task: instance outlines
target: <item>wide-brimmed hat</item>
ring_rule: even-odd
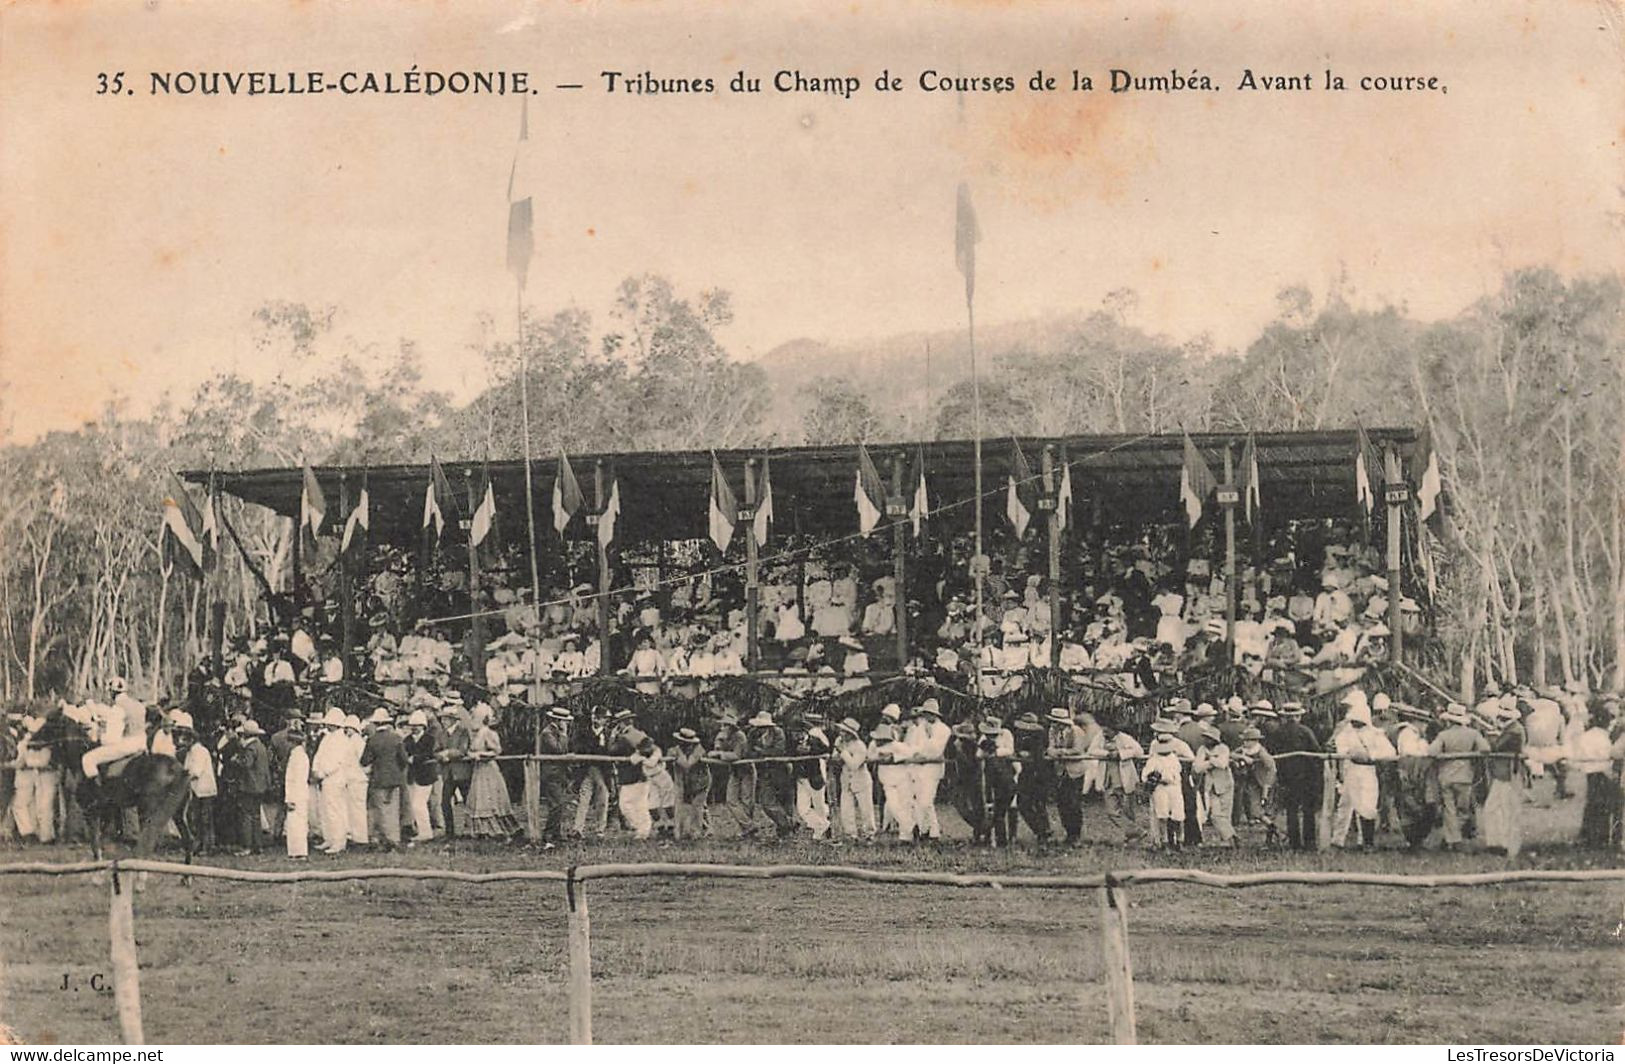
[[[1282,704],[1279,710],[1279,714],[1284,717],[1301,716],[1306,712],[1305,708],[1301,703],[1290,701]]]
[[[1200,733],[1203,737],[1211,739],[1217,739],[1222,736],[1218,728],[1210,724],[1202,724],[1200,727]]]
[[[883,721],[875,727],[871,733],[871,740],[877,742],[892,741],[895,737],[895,733],[892,725]]]
[[[1193,710],[1193,716],[1199,720],[1215,718],[1218,715],[1213,706],[1207,703],[1202,703]]]
[[[915,712],[919,714],[929,715],[939,717],[941,716],[939,702],[934,698],[927,698],[920,706],[916,707]]]
[[[748,725],[752,727],[766,727],[774,725],[774,721],[770,713],[764,710],[758,712],[748,721]]]
[[[1073,721],[1071,710],[1065,707],[1052,707],[1046,715],[1046,719],[1055,723],[1065,723],[1069,724]]]
[[[838,644],[850,650],[860,652],[865,650],[864,645],[855,638],[849,635],[842,635],[837,640]]]
[[[680,743],[697,743],[701,741],[700,736],[692,728],[684,727],[675,732],[674,739]]]
[[[997,736],[1003,731],[1003,727],[1000,721],[996,718],[989,717],[983,720],[978,727],[980,734],[987,736]]]
[[[836,723],[835,726],[838,730],[844,731],[854,736],[860,735],[860,727],[859,722],[852,718],[848,717]]]
[[[566,722],[573,721],[573,716],[569,710],[562,706],[553,706],[547,711],[546,715],[548,719]]]
[[[253,718],[249,718],[242,723],[238,729],[239,733],[245,735],[250,735],[263,736],[265,733],[257,721]]]
[[[1029,711],[1021,714],[1014,720],[1013,727],[1018,730],[1039,730],[1043,727],[1036,713]]]
[[[886,720],[895,721],[900,720],[902,715],[901,707],[895,703],[890,703],[883,707],[881,711],[881,717]]]
[[[1158,719],[1151,724],[1151,730],[1156,733],[1166,735],[1172,734],[1178,731],[1178,726],[1174,722],[1164,719]]]
[[[1464,724],[1469,723],[1470,719],[1467,709],[1463,704],[1451,702],[1440,715],[1441,721]]]
[[[627,719],[631,719],[635,716],[632,710],[625,708],[621,708],[616,710],[612,713],[610,718],[612,722],[615,722]]]
[[[391,722],[391,715],[388,710],[379,705],[366,719],[366,723],[375,724],[387,724]]]
[[[1258,740],[1262,738],[1262,733],[1258,728],[1249,726],[1242,731],[1241,736],[1242,740]]]
[[[341,727],[347,730],[359,732],[362,727],[362,722],[355,714],[344,714]]]
[[[341,710],[335,707],[329,707],[322,716],[319,722],[322,726],[332,728],[342,728],[345,723],[345,715]]]

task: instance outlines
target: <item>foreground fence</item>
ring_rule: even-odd
[[[1136,1043],[1133,975],[1127,923],[1128,887],[1165,883],[1229,889],[1284,885],[1347,885],[1410,889],[1494,886],[1511,884],[1625,881],[1625,868],[1572,870],[1510,870],[1484,873],[1420,875],[1324,871],[1278,871],[1224,875],[1191,869],[1158,868],[1068,876],[1034,876],[896,871],[849,866],[638,863],[580,865],[564,870],[509,870],[481,873],[434,869],[370,868],[268,872],[134,859],[64,863],[30,862],[0,865],[0,875],[79,876],[109,873],[109,935],[115,1006],[125,1044],[144,1043],[131,872],[264,884],[390,880],[442,881],[475,884],[548,881],[564,884],[568,918],[567,936],[569,1037],[572,1044],[592,1043],[591,927],[586,884],[594,880],[661,877],[709,879],[826,879],[883,884],[982,888],[1098,891],[1109,1027],[1114,1043]]]

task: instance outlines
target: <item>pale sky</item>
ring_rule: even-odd
[[[1206,331],[1222,344],[1243,344],[1274,312],[1278,288],[1347,273],[1360,299],[1401,301],[1422,318],[1449,315],[1494,288],[1506,268],[1539,263],[1574,272],[1621,268],[1625,68],[1619,15],[1594,3],[1431,3],[1414,13],[1375,3],[1176,5],[1109,3],[520,3],[150,2],[22,3],[0,12],[0,425],[17,440],[81,422],[117,391],[141,406],[227,367],[254,374],[251,311],[271,298],[337,305],[341,331],[366,343],[418,339],[430,360],[430,382],[464,398],[485,381],[467,350],[482,314],[510,324],[515,291],[503,261],[507,187],[520,105],[514,96],[148,96],[148,71],[527,70],[540,90],[529,107],[539,175],[537,251],[527,302],[540,311],[574,303],[601,314],[621,277],[654,270],[689,292],[716,285],[734,293],[737,319],[722,339],[742,359],[798,337],[838,341],[959,325],[964,311],[953,255],[954,186],[968,177],[981,219],[977,320],[991,323],[1095,307],[1110,289],[1136,288],[1140,325],[1179,338]],[[603,69],[715,78],[720,91],[741,68],[767,82],[763,94],[641,97],[603,92]],[[1206,73],[1221,92],[1109,94],[1111,66],[1146,74]],[[1015,77],[1015,93],[954,95],[921,92],[915,79],[926,71]],[[775,70],[862,78],[854,98],[771,92]],[[1360,75],[1438,75],[1448,93],[1360,92]],[[1245,67],[1261,74],[1313,74],[1316,92],[1238,92]],[[1027,91],[1039,66],[1068,88],[1073,67],[1094,77],[1093,93]],[[135,96],[96,96],[96,73],[121,70]],[[883,68],[904,79],[901,94],[873,90]],[[1328,66],[1350,83],[1342,94],[1317,88]]]

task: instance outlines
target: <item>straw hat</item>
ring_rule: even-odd
[[[773,717],[766,711],[762,710],[748,720],[749,727],[769,727],[774,725]]]
[[[573,716],[567,708],[555,705],[547,711],[546,715],[547,719],[564,722],[569,722],[573,720]]]

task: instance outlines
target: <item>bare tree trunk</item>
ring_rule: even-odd
[[[165,614],[171,573],[173,569],[173,565],[160,568],[161,576],[160,591],[156,607],[151,670],[151,696],[158,699],[161,690],[162,668],[165,628]]]

